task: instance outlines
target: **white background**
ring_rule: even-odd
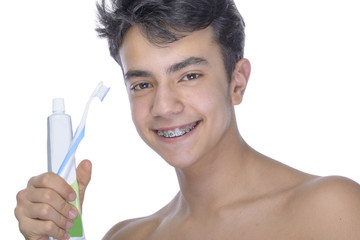
[[[46,118],[51,112],[51,102],[54,97],[65,97],[66,111],[72,116],[74,128],[78,124],[88,98],[99,81],[111,86],[111,90],[103,103],[94,100],[89,114],[85,138],[77,152],[77,161],[88,157],[93,163],[93,178],[87,192],[84,206],[83,221],[88,240],[100,240],[110,227],[121,220],[151,214],[172,199],[178,188],[174,170],[142,142],[132,124],[127,97],[123,82],[121,70],[109,55],[106,41],[98,39],[94,30],[96,23],[95,0],[30,1],[26,0],[3,1],[0,7],[0,76],[1,84],[0,105],[1,171],[0,226],[2,239],[22,239],[13,213],[16,193],[25,186],[30,177],[46,171]],[[300,1],[278,0],[238,0],[237,5],[245,20],[247,37],[245,55],[252,63],[252,74],[243,103],[236,108],[241,133],[250,145],[261,152],[305,172],[321,175],[343,175],[359,182],[360,138],[359,89],[360,19],[357,0],[308,0]]]

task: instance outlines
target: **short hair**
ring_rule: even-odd
[[[182,38],[195,31],[207,28],[208,26],[212,26],[214,30],[215,40],[219,44],[223,58],[225,68],[230,80],[233,71],[237,62],[243,58],[245,37],[244,29],[245,25],[243,19],[237,9],[233,0],[110,0],[110,6],[107,5],[106,0],[102,0],[102,2],[97,4],[99,25],[96,30],[99,36],[108,39],[110,54],[121,66],[121,62],[119,56],[119,49],[126,33],[129,28],[136,25],[141,26],[141,30],[146,38],[155,45],[160,45],[172,43]]]

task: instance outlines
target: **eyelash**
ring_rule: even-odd
[[[184,75],[182,79],[180,80],[187,81],[188,81],[196,79],[200,77],[201,75],[202,74],[194,73],[189,73],[185,75]],[[185,79],[186,78],[188,79]]]
[[[152,87],[152,84],[146,82],[143,82],[136,84],[132,86],[131,86],[130,90],[135,91],[137,91],[142,90],[147,88]],[[146,85],[146,87],[143,86]]]
[[[142,82],[131,86],[130,90],[134,91],[138,91],[143,90],[147,88],[152,87],[152,83]],[[202,76],[200,75],[202,74],[194,73],[189,73],[185,75],[180,79],[183,81],[189,81],[194,80]]]

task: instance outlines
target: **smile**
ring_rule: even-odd
[[[156,131],[159,136],[167,138],[173,138],[182,136],[190,132],[191,131],[198,125],[199,121],[180,129],[181,128],[175,128],[174,130],[162,131],[158,130]]]

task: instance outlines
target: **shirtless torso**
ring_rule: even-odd
[[[193,216],[183,203],[181,192],[165,207],[151,216],[124,221],[114,226],[105,236],[103,240],[152,240],[185,239],[189,240],[208,239],[234,239],[251,240],[274,239],[278,240],[339,239],[357,239],[360,235],[360,228],[353,229],[354,222],[359,222],[360,216],[355,214],[360,212],[360,206],[356,209],[351,209],[356,200],[350,196],[360,196],[358,184],[348,179],[340,177],[320,177],[306,174],[271,160],[266,163],[267,171],[262,183],[264,192],[245,199],[239,199],[227,205],[220,207],[200,216]]]
[[[150,31],[144,32],[143,25],[139,24],[128,29],[122,40],[118,53],[118,58],[122,65],[134,123],[142,139],[168,163],[175,168],[180,188],[178,195],[165,207],[151,216],[122,222],[112,228],[104,238],[106,240],[186,240],[213,240],[235,239],[250,240],[270,239],[283,240],[301,240],[360,239],[360,188],[358,184],[342,177],[320,177],[307,174],[284,165],[255,151],[243,140],[238,129],[237,116],[240,120],[243,115],[236,116],[234,106],[241,104],[249,80],[251,69],[250,62],[243,58],[237,61],[231,73],[227,70],[224,60],[229,56],[222,54],[230,42],[220,46],[217,36],[216,24],[192,32],[174,42],[158,44],[148,37]],[[282,66],[276,66],[280,72]]]

